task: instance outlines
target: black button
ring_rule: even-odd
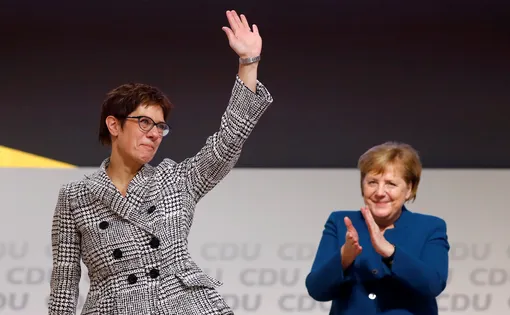
[[[108,222],[104,221],[103,221],[99,223],[99,228],[104,230],[104,229],[108,228],[109,224]]]
[[[155,210],[156,208],[154,205],[152,206],[147,210],[148,214],[152,214]]]
[[[115,249],[113,252],[113,254],[114,258],[118,259],[122,258],[123,255],[122,250],[118,249]]]
[[[127,280],[129,284],[133,284],[137,282],[137,278],[136,275],[132,274],[128,276]]]
[[[153,277],[153,279],[158,277],[160,274],[158,269],[153,269],[151,270],[150,270],[149,274],[152,279]]]
[[[160,242],[158,238],[157,237],[153,237],[149,243],[150,247],[153,248],[158,248],[160,244]]]

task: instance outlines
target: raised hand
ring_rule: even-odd
[[[353,262],[358,255],[362,252],[362,248],[359,243],[359,237],[357,232],[353,225],[351,220],[347,217],[345,217],[344,220],[347,230],[345,238],[345,242],[341,249],[342,262],[342,266],[344,270],[348,268]]]
[[[369,208],[366,206],[361,208],[361,211],[367,225],[371,240],[372,245],[377,253],[384,257],[389,257],[393,254],[394,250],[394,246],[386,240],[383,233],[375,221]]]
[[[257,27],[254,23],[251,30],[246,17],[242,14],[239,16],[234,10],[226,12],[227,17],[230,27],[223,27],[222,29],[226,34],[231,48],[237,53],[240,58],[256,57],[260,55],[262,48],[262,41]]]

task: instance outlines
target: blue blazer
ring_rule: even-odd
[[[397,315],[438,315],[436,297],[446,288],[449,264],[448,254],[450,247],[448,242],[446,224],[444,220],[434,216],[414,213],[405,208],[392,229],[385,230],[384,237],[395,246],[395,253],[391,264],[383,261],[382,257],[373,248],[365,221],[360,211],[335,211],[328,217],[311,270],[306,279],[306,287],[310,296],[317,301],[332,301],[330,315],[370,315],[374,314]],[[362,252],[344,273],[342,269],[340,249],[345,241],[346,228],[344,222],[345,215],[349,217],[358,233]]]

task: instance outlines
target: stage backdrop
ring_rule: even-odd
[[[329,303],[317,303],[307,296],[304,281],[311,264],[326,220],[330,212],[336,209],[358,209],[361,205],[357,172],[352,170],[253,170],[236,169],[198,205],[190,241],[190,248],[195,259],[208,273],[224,282],[220,290],[238,315],[306,314],[311,315],[327,314]],[[509,233],[508,184],[510,180],[510,170],[436,170],[426,169],[416,203],[409,205],[411,210],[440,216],[447,220],[452,247],[450,279],[447,289],[438,300],[442,315],[453,314],[480,314],[501,315],[509,313],[510,304]],[[32,169],[0,169],[0,196],[2,211],[0,225],[0,314],[45,315],[51,269],[50,232],[52,215],[60,185],[68,181],[78,179],[93,169],[38,170]],[[80,299],[80,310],[87,292],[87,276],[84,268]]]

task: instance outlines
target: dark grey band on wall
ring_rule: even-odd
[[[264,39],[259,76],[275,98],[271,110],[263,117],[245,146],[237,167],[267,167],[354,168],[361,154],[374,145],[387,141],[407,142],[417,149],[426,168],[510,168],[510,148],[508,144],[510,108],[510,66],[508,38],[510,1],[491,1],[489,6],[476,1],[443,0],[419,4],[398,0],[382,7],[375,1],[314,1],[314,11],[299,3],[290,10],[285,2],[262,0],[252,4],[239,4],[238,12],[250,17],[249,23],[257,24]],[[169,121],[173,128],[172,134],[163,140],[154,163],[168,157],[178,161],[195,154],[218,127],[239,65],[221,28],[224,17],[225,2],[219,1],[120,1],[118,10],[101,10],[105,5],[96,0],[80,4],[80,10],[70,10],[67,1],[55,0],[50,7],[42,1],[11,1],[0,22],[9,32],[5,34],[6,47],[2,49],[0,85],[1,116],[0,145],[13,148],[81,166],[97,166],[110,152],[97,143],[100,108],[106,92],[121,84],[134,81],[147,83],[161,88],[175,105]],[[29,8],[38,14],[27,16],[17,14]],[[197,11],[197,2],[208,8]],[[193,20],[181,12],[193,12]],[[396,14],[400,17],[398,25],[393,22]]]

